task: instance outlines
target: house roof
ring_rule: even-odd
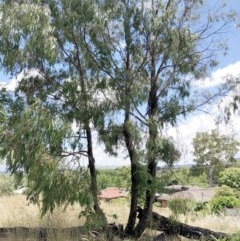
[[[176,198],[189,199],[194,201],[203,202],[207,202],[211,200],[215,194],[217,190],[216,188],[199,188],[195,189],[192,189],[184,191],[180,191],[173,194],[168,198],[172,199]]]
[[[169,194],[160,193],[156,193],[155,196],[155,200],[157,201],[168,200],[169,198]]]
[[[98,196],[103,199],[112,199],[116,198],[125,197],[127,196],[127,192],[124,189],[112,187],[111,188],[107,188],[101,191]]]
[[[176,191],[182,191],[189,190],[202,189],[202,188],[198,186],[188,185],[168,185],[170,186],[166,186],[165,189]]]

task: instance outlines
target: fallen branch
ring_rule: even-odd
[[[177,222],[153,212],[152,217],[152,221],[148,224],[149,228],[164,232],[167,235],[178,235],[191,239],[200,240],[215,241],[218,239],[225,238],[225,240],[227,240],[231,237],[233,237],[229,234],[220,232],[215,232],[211,230],[198,227],[191,226],[183,223]],[[140,207],[138,208],[139,218],[142,214],[143,210]]]

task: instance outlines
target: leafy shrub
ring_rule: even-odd
[[[220,187],[217,192],[215,196],[234,196],[235,194],[235,190],[228,186],[227,186],[224,185]]]
[[[217,196],[213,198],[210,203],[211,205],[211,210],[216,213],[220,213],[224,211],[225,208],[234,208],[239,207],[240,203],[238,198],[234,196]]]
[[[228,168],[221,172],[220,175],[220,184],[228,186],[237,190],[240,190],[240,177],[239,179],[240,173],[240,168],[232,167],[233,168]]]
[[[186,215],[189,212],[193,210],[194,202],[188,199],[184,199],[176,198],[169,201],[169,207],[171,211],[172,211],[174,215],[178,215],[182,214]]]
[[[239,196],[239,192],[227,186],[222,186],[217,192],[213,198],[210,202],[210,204],[212,212],[216,213],[220,213],[224,211],[225,208],[235,208],[240,206]]]
[[[199,213],[203,214],[204,215],[208,214],[209,212],[210,214],[210,209],[208,203],[204,202],[195,202],[194,204],[193,211]]]

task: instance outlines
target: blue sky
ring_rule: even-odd
[[[168,134],[172,135],[180,144],[184,154],[181,163],[188,163],[192,159],[191,150],[191,142],[196,133],[200,131],[206,131],[215,128],[214,121],[211,116],[207,116],[202,114],[191,117],[183,123],[179,125],[178,129],[170,129]],[[233,24],[227,31],[225,35],[228,42],[229,51],[228,51],[227,55],[220,58],[218,67],[214,69],[213,75],[217,78],[219,78],[229,72],[239,76],[240,72],[240,28],[237,29]],[[107,166],[124,165],[128,165],[129,161],[125,158],[127,154],[120,153],[119,157],[117,158],[108,157],[102,150],[103,146],[98,146],[96,145],[94,150],[96,157],[96,161],[97,165]],[[235,10],[239,13],[239,20],[240,18],[240,0],[225,0],[227,8]],[[240,132],[240,128],[238,125],[240,118],[236,117],[232,122],[233,132]],[[0,69],[0,82],[6,82],[10,81],[10,77],[5,74]],[[213,4],[212,0],[208,0],[211,5]],[[215,0],[215,4],[216,3],[221,0]],[[226,127],[222,127],[223,130],[227,128]],[[240,140],[240,135],[238,137]],[[0,169],[1,171],[1,164]]]
[[[221,68],[225,67],[230,64],[232,64],[240,60],[240,29],[237,29],[232,23],[232,27],[226,34],[226,36],[228,40],[229,51],[227,55],[224,57],[220,59],[220,63],[218,67]],[[238,0],[227,0],[225,1],[226,3],[228,8],[234,10],[238,12],[239,18],[240,20],[240,1]]]

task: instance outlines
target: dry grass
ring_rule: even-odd
[[[51,214],[49,213],[42,218],[39,209],[38,205],[29,204],[24,195],[11,195],[9,196],[4,196],[0,197],[0,210],[1,216],[0,223],[0,227],[17,227],[21,226],[30,227],[51,227],[55,228],[60,227],[64,227],[79,226],[83,224],[85,220],[77,218],[79,214],[81,210],[80,205],[69,206],[65,213],[63,208],[58,208]]]
[[[1,216],[0,221],[0,227],[45,227],[58,228],[65,227],[80,226],[84,224],[84,218],[79,219],[78,216],[82,209],[77,205],[69,206],[64,213],[63,208],[58,208],[51,214],[49,213],[42,218],[41,218],[38,206],[37,205],[29,204],[24,195],[13,195],[11,196],[4,196],[0,197],[0,212]],[[240,217],[235,217],[213,216],[200,217],[192,214],[187,216],[181,216],[180,221],[187,223],[191,225],[211,229],[211,230],[229,233],[233,233],[240,232]],[[123,199],[107,202],[101,201],[101,206],[106,214],[109,222],[114,222],[124,224],[126,224],[129,210],[129,205],[124,198]],[[154,211],[166,216],[170,215],[169,209],[155,206]],[[146,233],[145,237],[158,235],[156,231],[148,230]],[[49,239],[52,240],[61,240],[58,238],[56,239]],[[63,239],[67,241],[67,238]]]
[[[229,217],[221,216],[207,215],[207,216],[199,218],[193,217],[195,216],[190,216],[187,221],[187,223],[194,226],[198,226],[204,228],[210,229],[214,231],[220,232],[231,233],[239,233],[240,231],[240,217],[233,217],[227,216]]]

